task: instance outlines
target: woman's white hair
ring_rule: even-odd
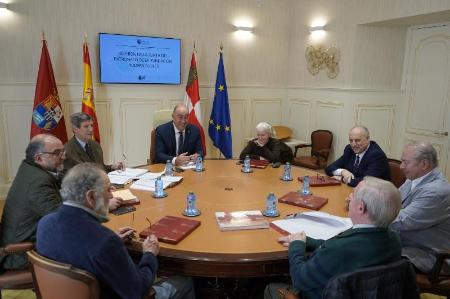
[[[273,129],[271,125],[269,123],[265,122],[261,122],[256,125],[256,131],[263,132],[265,132],[268,133],[272,138],[273,134]]]

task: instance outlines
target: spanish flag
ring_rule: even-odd
[[[82,111],[91,117],[93,121],[93,139],[99,143],[100,143],[100,137],[98,123],[96,115],[94,100],[94,96],[92,80],[90,59],[89,54],[88,45],[86,41],[83,45],[83,57],[84,79],[83,89],[82,106]]]

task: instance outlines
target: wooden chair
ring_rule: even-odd
[[[311,133],[311,144],[300,144],[295,147],[294,160],[293,158],[292,164],[295,165],[312,169],[322,169],[326,167],[333,139],[333,135],[331,131],[327,130],[316,130]],[[306,147],[311,147],[311,156],[303,156],[297,157],[297,152],[299,148],[304,148]]]
[[[415,279],[415,273],[412,264],[407,260],[403,259],[399,261],[384,265],[369,267],[338,275],[329,281],[323,293],[323,299],[339,299],[378,298],[419,299],[419,291]]]
[[[272,126],[273,134],[274,135],[273,137],[278,139],[282,141],[285,141],[292,137],[292,129],[286,126]]]
[[[416,276],[417,283],[421,291],[422,292],[426,292],[444,296],[450,297],[450,274],[442,274],[441,272],[444,262],[450,260],[450,248],[448,251],[435,253],[436,257],[436,261],[432,269],[429,274],[422,273],[418,273]]]
[[[12,290],[25,289],[29,289],[33,288],[33,284],[32,275],[29,269],[24,269],[20,270],[3,270],[0,274],[0,290],[8,289]],[[28,251],[34,249],[34,244],[30,242],[22,242],[24,243],[10,244],[4,247],[0,247],[0,255],[5,256],[20,253],[24,254]],[[1,223],[0,225],[0,232],[1,230]],[[1,290],[0,292],[0,299],[1,297]]]
[[[157,110],[159,111],[155,111],[153,119],[153,128],[151,132],[150,139],[150,148],[149,159],[147,159],[147,163],[150,164],[155,164],[156,162],[156,144],[155,146],[156,138],[156,129],[158,126],[171,120],[172,110]]]
[[[400,168],[401,161],[400,160],[392,159],[388,158],[388,161],[390,170],[391,178],[391,182],[398,188],[405,182],[406,178],[403,172]]]
[[[100,290],[99,285],[96,279],[93,275],[86,271],[78,269],[68,264],[60,263],[44,257],[33,250],[27,253],[32,271],[35,289],[38,299],[56,299],[60,298],[71,299],[97,299],[100,295]]]

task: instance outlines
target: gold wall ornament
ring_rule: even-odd
[[[307,63],[307,69],[312,75],[316,75],[321,69],[327,68],[327,76],[331,79],[336,78],[339,72],[339,68],[340,52],[338,48],[334,46],[330,46],[327,50],[321,47],[308,46],[305,52],[305,56]]]

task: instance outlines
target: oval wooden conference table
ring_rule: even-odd
[[[116,231],[119,227],[132,225],[138,233],[148,226],[147,217],[153,224],[166,215],[183,217],[182,213],[186,206],[186,197],[189,191],[194,191],[197,197],[197,206],[201,211],[201,215],[193,219],[201,221],[201,225],[177,245],[173,245],[160,242],[159,267],[161,274],[179,274],[204,277],[257,277],[287,274],[288,270],[287,249],[276,241],[281,235],[272,228],[266,229],[231,231],[221,232],[215,218],[215,212],[224,211],[261,210],[265,208],[266,198],[269,192],[274,192],[276,196],[280,197],[290,191],[298,190],[300,185],[297,176],[316,175],[317,173],[308,169],[292,167],[293,181],[286,182],[279,179],[283,172],[283,166],[275,169],[269,165],[266,169],[253,169],[253,173],[241,173],[241,165],[236,165],[236,160],[206,160],[204,164],[205,172],[195,172],[190,169],[176,175],[184,176],[180,184],[166,190],[168,197],[161,199],[154,199],[149,191],[131,190],[141,201],[134,213],[134,223],[132,213],[116,216],[111,214],[106,226]],[[314,195],[329,198],[328,203],[320,210],[339,216],[346,216],[345,199],[353,189],[343,184],[339,186],[317,187],[310,188]],[[307,211],[307,209],[280,203],[276,203],[281,215],[275,218],[266,218],[270,221],[281,219],[289,213]],[[145,166],[152,172],[163,171],[163,164]]]

